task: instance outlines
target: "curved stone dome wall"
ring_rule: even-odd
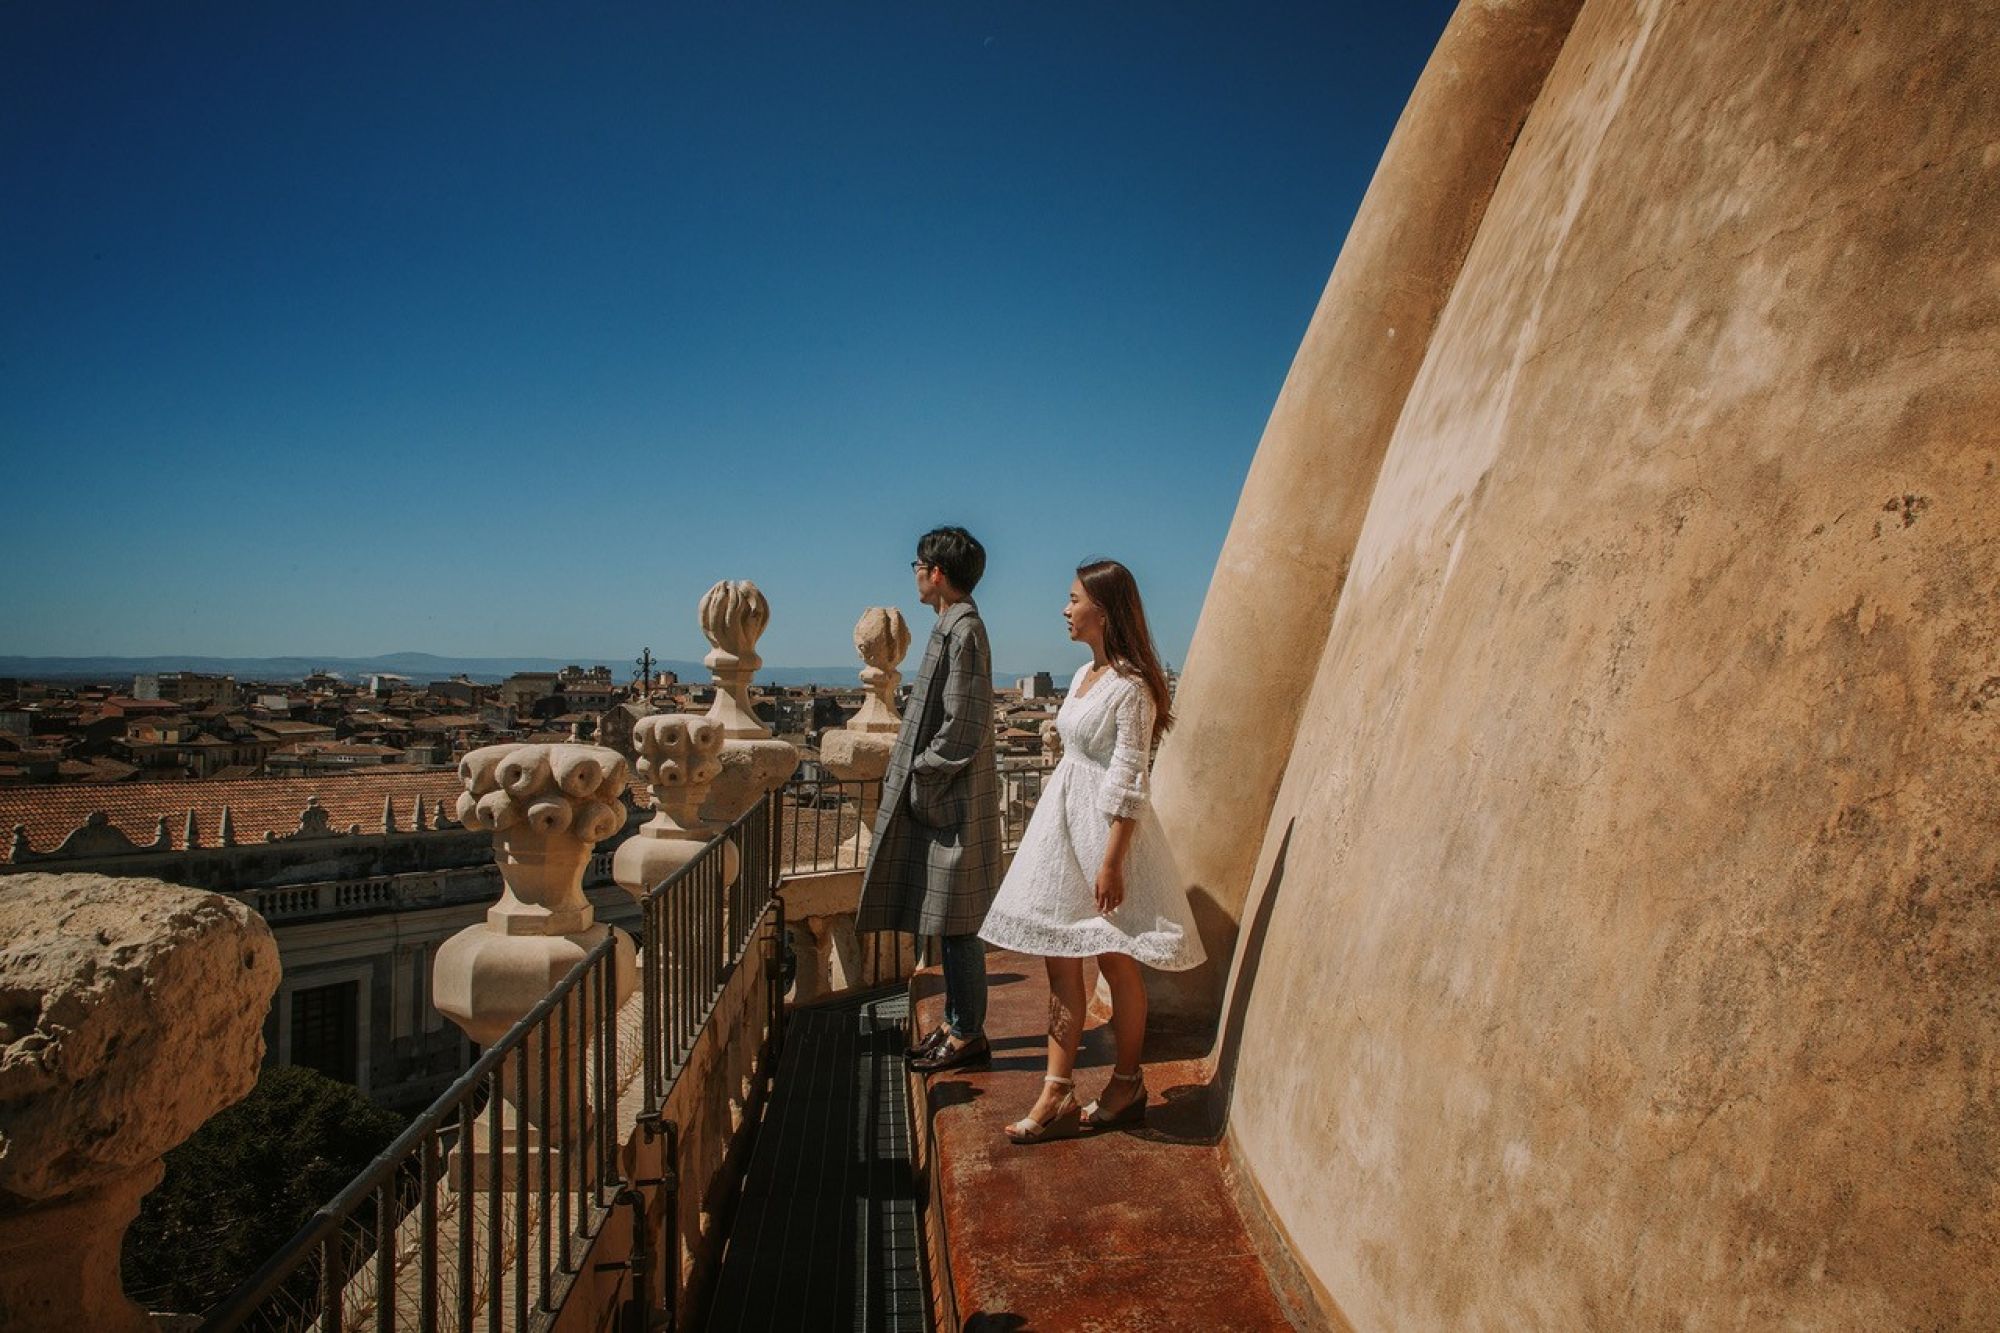
[[[1970,1326],[2000,1300],[2000,200],[2000,5],[1934,0],[1889,4],[1669,3],[1467,4],[1418,88],[1275,412],[1191,652],[1178,730],[1160,761],[1162,813],[1185,832],[1218,938],[1239,932],[1230,1143],[1329,1306],[1361,1328]],[[1465,244],[1414,245],[1421,209],[1378,236],[1410,191],[1444,189],[1397,156],[1481,82],[1477,61],[1533,58],[1492,33],[1556,25],[1514,141],[1457,163],[1478,225]],[[1400,321],[1392,303],[1430,290],[1432,320]],[[1345,421],[1350,396],[1379,426]],[[1294,566],[1266,558],[1309,543]]]

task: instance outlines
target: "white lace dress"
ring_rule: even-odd
[[[1162,970],[1187,970],[1206,958],[1174,858],[1149,799],[1149,764],[1155,708],[1143,681],[1106,671],[1081,699],[1076,692],[1088,667],[1080,669],[1055,718],[1064,754],[1050,775],[979,934],[990,944],[1041,957],[1081,957],[1117,951]],[[1126,898],[1108,915],[1097,912],[1094,891],[1114,816],[1136,819],[1125,867]]]

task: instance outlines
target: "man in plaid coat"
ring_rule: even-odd
[[[970,595],[985,569],[984,548],[963,528],[946,527],[923,535],[912,565],[921,599],[940,614],[903,712],[901,729],[887,769],[857,916],[859,930],[890,930],[940,936],[946,999],[943,1025],[910,1049],[913,1067],[934,1071],[989,1060],[991,1051],[983,1030],[987,996],[984,943],[977,934],[1002,879],[1002,828],[993,724],[994,706],[991,656],[987,633]]]

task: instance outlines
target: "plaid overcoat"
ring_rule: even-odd
[[[1003,838],[994,735],[994,697],[989,639],[975,605],[968,599],[948,607],[938,618],[904,710],[901,729],[886,771],[869,863],[864,875],[856,921],[860,930],[896,930],[928,935],[974,934],[980,927],[1002,879]]]

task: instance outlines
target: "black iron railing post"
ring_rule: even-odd
[[[647,1284],[644,1305],[675,1315],[680,1299],[680,1130],[663,1112],[725,986],[763,937],[769,1060],[782,1048],[784,1025],[784,907],[778,893],[785,822],[780,795],[771,792],[703,847],[688,864],[642,898],[639,1040],[641,1118],[664,1136],[664,1167],[659,1181],[620,1180],[618,1164],[618,936],[607,934],[522,1018],[251,1278],[204,1317],[204,1333],[264,1326],[267,1302],[310,1311],[321,1330],[341,1329],[353,1279],[367,1273],[375,1288],[374,1327],[437,1330],[536,1326],[558,1310],[610,1208],[622,1202],[645,1211],[644,1189],[658,1185],[664,1210],[660,1251],[633,1256],[634,1282]],[[397,1250],[398,1225],[412,1207],[418,1216],[407,1255]],[[740,869],[732,884],[725,866],[733,849]],[[633,1243],[644,1250],[647,1227],[642,1220]],[[650,1273],[665,1270],[654,1296]],[[455,1227],[442,1214],[455,1207]]]

